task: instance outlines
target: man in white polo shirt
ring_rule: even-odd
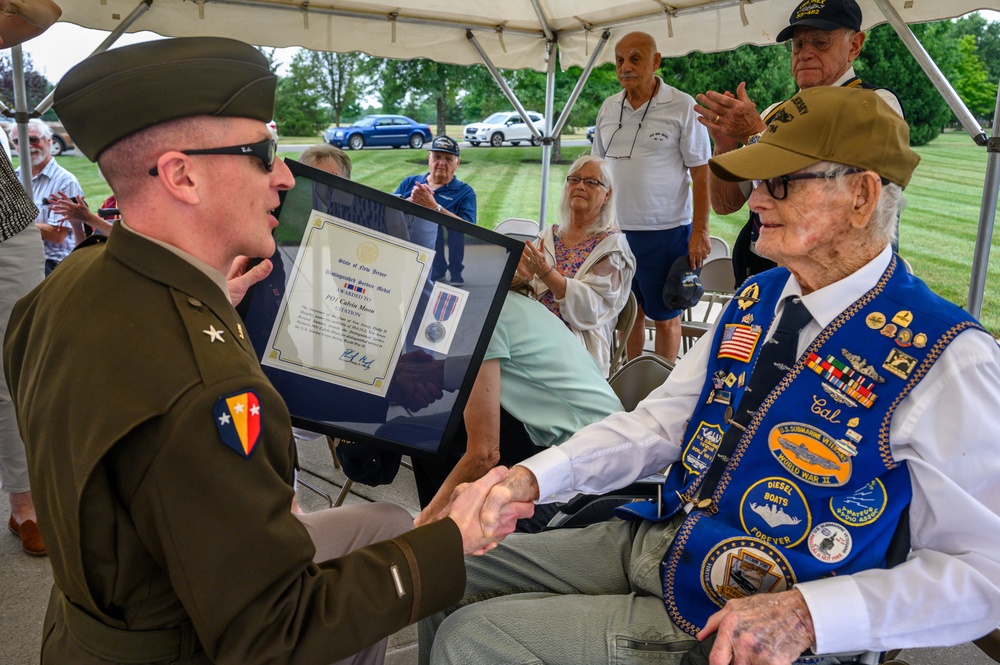
[[[609,160],[616,190],[615,201],[620,226],[627,236],[637,264],[633,287],[639,306],[637,321],[642,322],[647,317],[656,322],[655,352],[671,361],[676,360],[681,338],[680,310],[672,310],[663,303],[662,290],[670,268],[676,259],[688,254],[692,268],[700,267],[709,252],[709,224],[708,161],[711,155],[708,133],[697,121],[690,96],[664,83],[655,73],[662,60],[652,36],[641,32],[624,35],[615,48],[616,72],[624,92],[607,98],[598,113],[592,153]],[[645,327],[641,324],[634,327],[628,342],[628,358],[642,355]]]

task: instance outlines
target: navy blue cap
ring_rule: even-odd
[[[446,135],[442,135],[435,138],[432,142],[429,151],[443,152],[457,156],[460,156],[460,150],[458,144],[450,137]]]
[[[700,269],[691,269],[689,255],[684,255],[675,260],[671,267],[662,291],[662,298],[664,305],[670,309],[677,310],[687,309],[697,304],[704,294],[704,288],[699,277]]]
[[[777,34],[777,42],[781,43],[791,38],[795,28],[800,26],[829,31],[846,28],[856,31],[861,31],[862,11],[855,0],[803,0],[792,13],[789,19],[789,25]]]

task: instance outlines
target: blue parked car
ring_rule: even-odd
[[[433,136],[428,125],[416,122],[408,117],[397,115],[368,115],[348,127],[329,128],[324,133],[324,141],[336,147],[347,147],[353,150],[359,150],[366,146],[391,146],[395,147],[408,146],[415,149],[421,148],[425,142],[431,141]]]

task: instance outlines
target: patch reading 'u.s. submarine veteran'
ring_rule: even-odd
[[[877,520],[883,513],[887,504],[887,490],[881,481],[877,478],[852,493],[844,496],[831,498],[830,503],[831,510],[837,519],[847,525],[856,527],[870,524]]]
[[[853,465],[851,457],[840,450],[835,439],[819,429],[803,423],[789,422],[774,426],[768,436],[769,450],[781,466],[804,482],[817,486],[842,486],[850,479]]]
[[[752,538],[731,538],[720,543],[709,552],[702,565],[702,588],[712,601],[721,607],[730,599],[741,598],[759,593],[780,592],[792,587],[797,580],[788,562],[779,551],[764,543]]]
[[[740,517],[743,528],[750,535],[771,545],[779,545],[790,548],[799,544],[810,531],[812,520],[811,513],[803,493],[792,481],[777,477],[770,477],[761,480],[750,487],[744,494],[741,501]]]

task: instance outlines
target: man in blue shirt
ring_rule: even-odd
[[[429,172],[423,175],[409,176],[401,182],[394,194],[405,199],[476,225],[476,195],[472,187],[455,177],[455,173],[460,162],[460,151],[456,142],[445,134],[434,139],[429,150],[428,162]],[[436,281],[444,279],[446,271],[450,273],[450,284],[457,286],[465,285],[462,275],[464,252],[464,233],[447,232],[448,258],[445,258],[445,227],[439,226],[437,231],[436,252],[432,267],[432,279]]]

